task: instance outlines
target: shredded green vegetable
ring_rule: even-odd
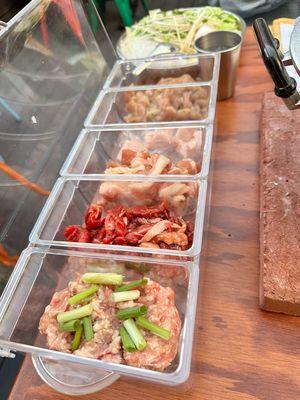
[[[211,30],[222,30],[237,31],[241,32],[242,29],[240,20],[233,15],[225,11],[218,7],[203,7],[198,9],[176,9],[171,11],[151,10],[149,14],[131,27],[126,29],[126,37],[124,41],[127,41],[123,45],[128,46],[135,37],[149,39],[159,43],[166,43],[175,46],[180,52],[190,54],[196,53],[193,44],[195,35],[201,27],[205,26]]]

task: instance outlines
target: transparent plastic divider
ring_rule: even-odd
[[[166,123],[174,125],[186,124],[209,124],[213,123],[215,112],[218,84],[219,69],[220,59],[219,55],[213,55],[214,63],[212,76],[211,80],[200,82],[187,82],[172,84],[165,84],[134,86],[110,87],[110,83],[115,78],[111,77],[105,86],[99,93],[84,123],[85,127],[90,128],[98,128],[106,125],[118,127],[118,125],[126,123],[129,126],[137,126],[141,127],[148,126],[153,126],[162,127]],[[154,121],[142,121],[135,123],[125,122],[116,110],[116,100],[118,95],[121,96],[129,92],[136,92],[143,93],[154,90],[186,89],[187,88],[206,88],[209,97],[207,105],[207,114],[203,118],[191,120],[189,119],[183,120],[168,120],[156,122]],[[115,75],[117,67],[115,66],[112,71]],[[150,60],[148,59],[144,59],[145,63]],[[110,116],[112,120],[108,120]],[[101,112],[100,116],[97,114]]]
[[[19,351],[32,354],[34,356],[54,360],[58,362],[72,362],[97,368],[119,374],[168,385],[177,385],[185,381],[189,377],[199,277],[199,258],[195,258],[193,262],[175,261],[156,258],[146,258],[98,253],[87,253],[76,251],[68,251],[61,249],[54,249],[47,251],[36,248],[29,248],[23,251],[4,292],[0,300],[0,348],[12,351]],[[133,277],[145,276],[156,281],[163,286],[169,286],[173,288],[175,296],[175,305],[178,310],[182,323],[178,352],[177,356],[167,370],[162,372],[103,361],[60,352],[48,349],[38,332],[38,325],[40,318],[55,292],[66,287],[68,282],[75,279],[77,273],[82,273],[91,267],[110,270],[114,267],[123,268],[122,273],[128,279],[134,279]],[[34,314],[30,313],[34,304]]]
[[[150,154],[161,154],[167,157],[175,164],[180,161],[185,160],[191,160],[195,162],[199,170],[190,174],[175,174],[165,173],[158,175],[166,179],[180,178],[184,180],[199,178],[204,179],[208,174],[212,141],[213,139],[213,127],[210,125],[197,125],[189,127],[181,126],[175,129],[167,125],[163,128],[156,130],[148,127],[144,129],[134,128],[130,129],[125,125],[118,128],[106,128],[92,130],[86,129],[82,130],[75,143],[60,172],[61,176],[72,177],[82,175],[86,177],[96,177],[109,176],[105,171],[107,162],[112,161],[116,161],[120,162],[122,147],[130,149],[130,146],[139,146],[140,150],[135,151],[146,151]],[[142,172],[137,174],[129,174],[133,177],[142,179],[150,176]],[[118,173],[113,175],[121,177],[127,176],[127,174]]]
[[[189,259],[197,256],[201,252],[207,184],[206,180],[189,180],[183,181],[181,177],[171,180],[166,180],[162,177],[146,177],[142,180],[128,176],[122,177],[110,176],[102,176],[101,180],[97,177],[89,177],[79,176],[72,178],[58,178],[30,235],[29,240],[33,245],[79,249],[108,252],[112,254],[119,253],[136,253],[143,257],[153,254],[171,258]],[[177,214],[191,221],[194,226],[194,232],[192,246],[186,250],[178,250],[157,248],[151,249],[141,247],[77,242],[69,242],[64,238],[63,229],[69,225],[83,225],[86,209],[93,202],[102,201],[104,212],[119,205],[127,206],[142,205],[157,205],[165,199],[173,205],[173,209],[177,210]],[[157,197],[162,184],[178,189],[186,184],[187,194],[184,203],[175,204],[175,194],[168,198]],[[111,184],[116,195],[115,200],[106,201],[106,193],[110,193]],[[103,183],[107,185],[101,188],[103,193],[99,195],[99,188]],[[136,193],[144,199],[131,196],[130,193]]]
[[[190,55],[176,54],[172,54],[149,57],[143,59],[117,60],[113,68],[104,85],[104,89],[113,88],[131,87],[137,85],[146,88],[150,85],[156,85],[161,79],[172,78],[181,78],[181,83],[190,81],[190,77],[198,83],[209,83],[214,80],[218,79],[218,72],[219,54],[201,54],[197,53]],[[165,84],[173,85],[169,81]]]
[[[184,83],[186,84],[166,85],[156,85],[143,88],[139,86],[135,86],[128,88],[110,89],[101,91],[84,123],[86,128],[94,129],[105,126],[113,127],[117,127],[121,124],[125,124],[129,127],[164,127],[166,123],[174,126],[200,124],[210,124],[214,121],[217,90],[214,85],[195,83]],[[146,113],[146,120],[140,120],[132,123],[129,119],[132,114],[126,108],[128,104],[126,98],[132,99],[136,92],[146,96],[149,91],[153,92],[158,91],[162,93],[166,93],[171,90],[183,91],[188,88],[191,90],[203,90],[207,95],[207,101],[203,100],[203,108],[193,117],[193,112],[191,108],[186,108],[187,116],[185,117],[175,113],[168,114],[168,109],[163,107],[156,110],[158,116],[159,120],[150,120]],[[159,116],[160,109],[165,113],[166,117]],[[140,115],[137,110],[134,118],[141,119]],[[137,100],[132,100],[139,105],[138,97]],[[180,95],[176,94],[177,98]]]

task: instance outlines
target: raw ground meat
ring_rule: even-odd
[[[93,309],[92,318],[93,322],[94,338],[89,342],[82,340],[78,349],[73,353],[77,355],[93,358],[109,362],[122,363],[137,367],[164,371],[172,363],[177,354],[179,337],[181,328],[181,321],[174,302],[174,292],[171,288],[162,286],[148,278],[148,284],[139,288],[142,296],[136,301],[115,303],[110,299],[114,288],[107,286],[99,286],[96,299],[91,302]],[[144,304],[148,306],[147,318],[151,321],[166,329],[170,330],[171,338],[167,341],[160,338],[147,331],[143,331],[147,342],[146,349],[132,353],[123,352],[119,331],[121,324],[115,315],[116,311],[121,308],[134,306],[139,304]],[[50,304],[46,308],[39,325],[40,333],[47,335],[47,345],[51,349],[72,354],[71,345],[73,334],[68,332],[60,332],[57,321],[58,313],[74,309],[74,306],[70,306],[67,302],[68,298],[90,286],[84,283],[78,277],[77,281],[70,282],[67,288],[54,294]]]

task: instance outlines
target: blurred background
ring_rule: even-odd
[[[300,15],[300,1],[296,0],[259,0],[254,2],[257,8],[257,4],[261,4],[258,9],[257,13],[262,16],[270,23],[273,19],[281,17],[291,18],[295,18]],[[102,0],[104,1],[94,0],[98,4],[98,8],[105,8],[102,15],[105,16],[105,24],[109,34],[114,44],[116,43],[120,35],[124,29],[124,25],[120,16],[120,14],[116,5],[118,2],[113,0]],[[208,5],[220,5],[226,9],[226,4],[235,3],[239,3],[239,0],[209,0],[146,0],[147,8],[152,9],[159,8],[163,10],[170,10],[183,7],[198,7]],[[0,0],[0,20],[6,22],[29,2],[29,0]],[[143,6],[142,1],[138,0],[129,0],[132,13],[133,21],[137,21],[146,15]],[[248,25],[252,23],[256,12],[254,11],[251,16],[245,18]],[[264,6],[265,2],[268,8],[272,8],[264,12],[260,11]],[[243,0],[242,2],[249,6],[250,0]],[[237,9],[235,12],[239,13]],[[118,3],[122,3],[122,0]]]

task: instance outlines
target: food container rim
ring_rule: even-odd
[[[8,339],[0,338],[0,349],[9,352],[19,351],[42,357],[60,361],[74,362],[85,365],[94,366],[101,369],[139,378],[166,384],[178,384],[182,383],[187,379],[189,375],[195,319],[196,305],[195,297],[197,298],[199,275],[199,269],[194,265],[200,263],[199,257],[191,262],[178,260],[175,261],[147,258],[147,263],[158,264],[175,265],[182,264],[189,270],[189,280],[186,299],[186,311],[180,337],[181,346],[179,353],[179,362],[175,371],[171,372],[162,372],[145,369],[88,358],[37,347],[30,345],[20,343],[12,342]],[[110,254],[100,253],[89,253],[74,251],[53,249],[45,250],[35,247],[28,246],[21,254],[14,270],[0,299],[0,325],[1,325],[6,312],[24,272],[30,259],[31,255],[38,254],[44,257],[48,255],[74,256],[94,258],[102,257],[107,259],[111,259]],[[136,261],[141,260],[141,257],[133,256],[114,255],[114,259],[119,260]],[[142,258],[144,263],[146,258]]]
[[[110,128],[106,126],[102,129],[90,128],[85,128],[81,130],[69,154],[61,168],[60,175],[64,177],[73,177],[78,175],[78,173],[71,173],[72,163],[74,162],[74,158],[80,156],[80,147],[86,136],[95,133],[102,133],[114,131],[114,132],[141,131],[152,131],[154,128],[147,127],[143,129],[135,127],[129,128],[126,124],[123,129],[121,124],[118,128],[114,127]],[[209,167],[213,137],[213,125],[204,125],[198,124],[199,125],[185,127],[187,126],[183,125],[175,128],[186,128],[205,129],[205,139],[202,152],[203,154],[201,165],[201,171],[192,175],[180,175],[168,174],[159,175],[167,180],[172,179],[184,180],[205,179],[209,172]],[[81,175],[85,177],[96,177],[100,179],[105,176],[131,176],[132,178],[148,179],[150,175],[142,174],[116,174],[94,173],[82,173]],[[166,127],[160,129],[174,129],[174,127]],[[86,164],[90,161],[87,159]]]
[[[125,123],[123,120],[121,123],[130,127],[136,126],[137,127],[151,126],[156,127],[161,127],[167,124],[177,126],[181,124],[190,125],[197,123],[206,125],[213,123],[215,112],[217,96],[219,72],[220,66],[220,54],[214,54],[214,63],[212,77],[211,81],[200,82],[157,85],[133,86],[128,86],[111,88],[106,85],[100,91],[93,104],[84,122],[84,126],[88,128],[96,128],[106,126],[119,126],[121,122],[111,123],[94,123],[93,121],[101,104],[104,100],[105,96],[113,93],[117,94],[122,92],[131,91],[139,91],[152,90],[167,89],[187,87],[210,87],[210,92],[208,109],[208,113],[207,117],[201,120],[170,121],[154,122]],[[113,103],[113,99],[112,99],[109,106],[109,112]],[[211,55],[208,53],[204,55]],[[104,118],[106,119],[108,115]]]
[[[100,181],[96,176],[87,177],[79,175],[73,177],[62,177],[58,178],[50,193],[38,218],[29,236],[29,241],[32,245],[58,247],[62,247],[66,248],[71,247],[84,250],[91,249],[99,251],[120,252],[122,253],[135,251],[144,257],[144,254],[167,255],[171,257],[177,257],[181,258],[188,257],[195,257],[200,254],[202,244],[204,219],[207,187],[207,180],[197,180],[199,179],[187,180],[171,179],[167,180],[162,177],[149,177],[146,181],[153,182],[181,182],[194,183],[198,184],[198,196],[196,208],[196,213],[194,227],[194,238],[192,246],[188,249],[183,251],[166,249],[151,249],[129,246],[73,242],[52,240],[40,239],[41,231],[48,222],[48,218],[55,205],[57,198],[63,190],[66,182],[73,182],[76,186],[79,182]],[[104,176],[101,181],[113,181],[117,182],[128,181],[141,181],[141,179],[133,178],[129,179],[129,176],[119,177],[112,176]]]
[[[168,54],[154,57],[150,57],[138,59],[117,59],[113,66],[111,71],[109,75],[104,84],[103,89],[115,89],[139,87],[145,89],[149,89],[154,86],[157,86],[157,84],[145,85],[140,85],[136,86],[132,85],[126,86],[111,86],[111,84],[119,67],[128,64],[132,64],[136,67],[143,64],[147,65],[153,63],[178,61],[187,60],[198,60],[202,58],[207,59],[213,59],[214,63],[212,70],[212,77],[211,79],[199,82],[193,82],[198,83],[208,84],[217,79],[217,69],[220,62],[219,54],[210,52],[206,53],[196,53],[191,55],[183,54]],[[176,85],[181,86],[185,83],[177,84],[159,84],[160,87],[166,86],[167,87],[176,87]],[[153,68],[153,70],[160,70],[177,69],[173,66],[169,68]],[[193,66],[195,64],[189,64],[185,65],[181,65],[177,68],[180,69]]]

